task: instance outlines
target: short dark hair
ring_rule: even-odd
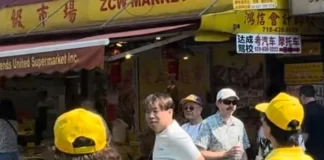
[[[0,119],[13,120],[17,120],[16,112],[13,102],[9,99],[2,99],[0,102]]]
[[[292,131],[287,131],[282,129],[278,127],[267,118],[267,116],[264,116],[264,120],[266,124],[267,123],[270,128],[270,133],[275,139],[279,145],[285,147],[298,146],[298,139],[300,134],[300,130],[298,129],[296,129],[300,122],[299,122],[296,120],[291,121],[288,125],[291,129],[292,127]]]
[[[316,92],[314,87],[311,85],[304,85],[300,87],[300,95],[304,95],[306,97],[315,97]]]
[[[173,101],[173,100],[169,94],[161,93],[153,93],[146,97],[145,101],[144,102],[145,106],[149,106],[158,105],[161,110],[175,109],[175,105]]]

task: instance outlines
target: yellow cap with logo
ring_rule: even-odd
[[[61,115],[56,121],[54,126],[55,146],[57,148],[61,151],[65,153],[72,154],[87,154],[96,152],[102,150],[107,144],[107,136],[106,131],[103,120],[100,116],[94,113],[84,109],[75,109]],[[73,146],[73,144],[77,138],[82,137],[90,139],[95,142],[93,146],[79,147],[77,148]]]
[[[256,105],[256,109],[261,112],[265,113],[265,114],[270,121],[278,127],[286,131],[290,131],[294,129],[288,126],[291,121],[296,120],[299,122],[299,127],[298,125],[296,129],[300,129],[304,118],[304,110],[302,105],[298,99],[285,93],[279,93],[276,97],[271,100],[270,103],[263,103]]]

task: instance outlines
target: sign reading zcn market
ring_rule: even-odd
[[[0,60],[0,71],[10,70],[15,69],[34,68],[50,67],[51,66],[57,65],[61,65],[77,63],[79,62],[78,55],[69,53],[65,53],[63,54],[58,54],[54,56],[52,55],[46,57],[34,56],[32,55],[24,57],[17,57],[7,58]]]
[[[41,3],[38,3],[21,6],[12,6],[4,8],[0,10],[0,16],[3,20],[0,26],[0,35],[14,34],[18,33],[35,32],[60,29],[102,24],[107,21],[107,19],[114,17],[113,20],[118,23],[125,21],[143,21],[143,17],[148,20],[151,19],[159,19],[158,17],[172,17],[179,14],[186,16],[194,15],[198,13],[212,2],[214,0],[202,0],[198,1],[180,0],[52,0]],[[215,8],[222,10],[226,10],[230,8],[232,1],[221,1]],[[169,8],[166,12],[165,8]]]
[[[266,54],[300,54],[301,52],[301,37],[298,35],[277,35],[257,34],[237,34],[236,41],[236,46],[237,53],[251,54],[255,53]]]

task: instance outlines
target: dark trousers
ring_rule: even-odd
[[[46,111],[40,110],[39,115],[36,119],[35,122],[35,145],[40,145],[42,140],[44,139],[43,134],[43,133],[47,128],[47,115]]]

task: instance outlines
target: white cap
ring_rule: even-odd
[[[230,97],[234,97],[238,99],[239,101],[239,98],[234,90],[230,88],[225,88],[221,89],[217,94],[216,99],[218,101],[221,99],[226,99]]]

